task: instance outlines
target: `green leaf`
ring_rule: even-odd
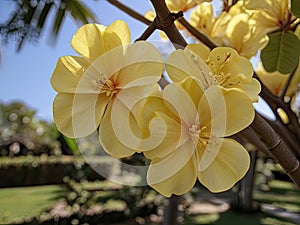
[[[63,135],[63,137],[70,150],[71,150],[74,155],[78,154],[79,152],[78,153],[78,148],[76,142],[76,140],[72,138],[69,138]]]
[[[291,0],[291,13],[295,16],[299,18],[300,18],[300,0]]]
[[[295,69],[298,64],[300,48],[300,41],[294,33],[290,31],[286,32],[278,32],[269,34],[269,41],[267,45],[261,52],[261,59],[264,67],[267,72],[271,72],[278,71],[281,73],[286,74],[291,72]]]

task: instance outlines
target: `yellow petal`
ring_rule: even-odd
[[[210,49],[205,45],[201,43],[196,43],[198,44],[188,44],[186,47],[186,49],[191,51],[195,54],[199,56],[202,60],[206,61],[210,53]]]
[[[99,139],[102,146],[105,151],[113,157],[116,158],[121,158],[130,156],[134,154],[136,152],[132,149],[127,147],[120,142],[118,137],[117,137],[114,129],[112,126],[111,105],[109,105],[100,125],[99,130]]]
[[[128,148],[132,149],[136,151],[145,151],[153,149],[159,145],[162,141],[166,133],[166,127],[165,123],[158,118],[156,118],[150,121],[149,126],[150,131],[151,135],[143,140],[142,135],[137,135],[142,133],[139,128],[137,124],[136,118],[132,115],[132,107],[128,107],[125,101],[120,101],[120,99],[116,98],[113,103],[111,113],[112,126],[114,130],[114,134],[122,144]]]
[[[173,107],[169,109],[171,110],[176,110],[172,112],[179,117],[177,118],[180,118],[182,124],[192,125],[193,124],[197,121],[197,110],[192,99],[186,91],[181,87],[177,84],[174,83],[167,85],[163,92],[163,97],[165,101]]]
[[[181,195],[189,191],[194,185],[196,180],[197,174],[197,167],[196,169],[194,158],[192,157],[193,151],[192,152],[193,145],[191,142],[187,142],[187,143],[176,150],[173,154],[166,158],[161,160],[152,160],[148,170],[147,177],[147,181],[149,185],[163,195],[169,197],[173,194]]]
[[[201,172],[205,170],[213,163],[219,152],[222,146],[223,138],[219,138],[211,137],[211,138],[206,146],[197,145],[197,150],[202,156],[199,163],[199,171]]]
[[[195,106],[198,106],[202,95],[203,95],[203,91],[200,84],[199,83],[196,79],[189,77],[188,77],[180,83],[180,85],[186,92],[190,97],[192,100]]]
[[[246,92],[247,96],[248,95],[252,102],[258,102],[258,94],[259,94],[261,90],[261,86],[258,80],[257,80],[253,78],[251,79],[251,83],[241,83],[240,86],[241,89]]]
[[[236,89],[225,89],[219,86],[212,86],[206,90],[200,101],[198,110],[199,112],[200,124],[205,125],[207,128],[206,132],[213,133],[218,137],[228,136],[237,133],[251,124],[254,118],[254,109],[251,101],[247,95],[243,92]],[[239,106],[239,109],[237,110],[236,106]]]
[[[104,44],[102,35],[105,29],[105,27],[98,24],[86,24],[78,29],[78,30],[75,34],[72,39],[71,44],[74,50],[75,50],[85,58],[89,59],[91,61],[95,60],[98,57],[103,54],[106,50]]]
[[[177,50],[170,54],[170,55],[167,59],[166,66],[166,70],[169,76],[173,82],[180,82],[186,78],[186,77],[191,76],[195,73],[190,65],[189,61],[188,60],[185,55],[183,50]]]
[[[212,192],[220,192],[225,191],[229,189],[238,181],[245,175],[250,165],[250,158],[248,152],[244,148],[244,147],[235,141],[231,139],[224,139],[222,146],[217,156],[214,161],[205,171],[199,172],[198,177],[199,181],[205,186]]]
[[[175,120],[168,116],[162,112],[156,112],[155,114],[166,124],[167,128],[167,130],[162,142],[155,148],[153,150],[144,152],[145,157],[150,159],[159,158],[164,158],[171,154],[177,148],[188,140],[188,135],[184,135],[182,131],[181,125]]]
[[[55,69],[53,73],[50,81],[52,86],[57,92],[74,93],[75,93],[78,84],[82,76],[88,67],[89,67],[90,63],[86,60],[84,58],[72,56],[65,56],[60,58],[59,59]]]
[[[113,33],[117,35],[121,41],[123,46],[126,46],[131,43],[130,42],[131,40],[130,31],[125,21],[120,20],[116,20],[107,27],[104,33],[106,34],[104,35],[108,35],[107,38],[111,37],[109,34]],[[116,46],[111,46],[107,49],[112,49],[115,47],[119,46],[119,43],[117,42],[118,45]],[[108,38],[107,41],[110,41]]]
[[[96,130],[100,122],[108,102],[108,98],[94,94],[76,94],[62,93],[58,93],[55,99],[53,104],[53,108],[54,120],[59,131],[65,135],[69,137],[76,138],[87,136]]]
[[[142,41],[139,41],[130,46],[129,46],[124,56],[124,64],[117,77],[118,86],[124,88],[128,88],[134,86],[140,86],[157,83],[160,78],[163,72],[164,66],[161,55],[157,49],[153,45],[148,42]]]
[[[214,67],[219,68],[221,67],[220,72],[222,72],[225,74],[231,74],[231,76],[235,76],[241,74],[245,75],[250,80],[253,74],[253,68],[251,63],[247,58],[240,56],[239,55],[236,50],[233,49],[228,47],[218,47],[214,49],[213,49],[209,57],[209,63],[213,63]],[[228,62],[224,63],[227,58]]]

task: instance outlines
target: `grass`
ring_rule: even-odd
[[[0,224],[5,224],[17,221],[27,217],[32,217],[40,215],[40,213],[51,208],[56,201],[62,196],[66,194],[66,190],[64,186],[56,185],[48,185],[44,186],[25,187],[11,188],[0,188]]]

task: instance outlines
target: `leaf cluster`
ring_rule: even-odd
[[[96,15],[86,6],[85,2],[77,0],[67,1],[69,0],[14,0],[15,7],[8,20],[0,25],[0,35],[6,43],[13,38],[17,43],[17,51],[20,51],[26,41],[37,41],[45,29],[47,20],[50,20],[51,27],[49,32],[52,42],[55,42],[62,27],[62,25],[67,16],[70,16],[72,19],[80,24],[84,24],[96,21]]]

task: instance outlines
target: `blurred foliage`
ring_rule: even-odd
[[[5,156],[28,155],[26,154],[35,155],[46,154],[61,155],[60,144],[57,140],[58,133],[56,128],[54,124],[44,121],[37,119],[35,115],[36,113],[34,110],[30,109],[21,102],[13,102],[9,104],[4,104],[0,103],[0,156]]]
[[[26,41],[37,41],[45,29],[46,20],[50,20],[51,27],[49,33],[53,42],[55,41],[61,29],[63,22],[68,15],[80,25],[96,21],[96,17],[92,11],[87,7],[84,1],[75,0],[69,1],[71,0],[14,0],[13,3],[15,7],[10,17],[7,21],[0,25],[0,34],[4,40],[6,42],[13,38],[17,43],[17,51],[20,51]]]

